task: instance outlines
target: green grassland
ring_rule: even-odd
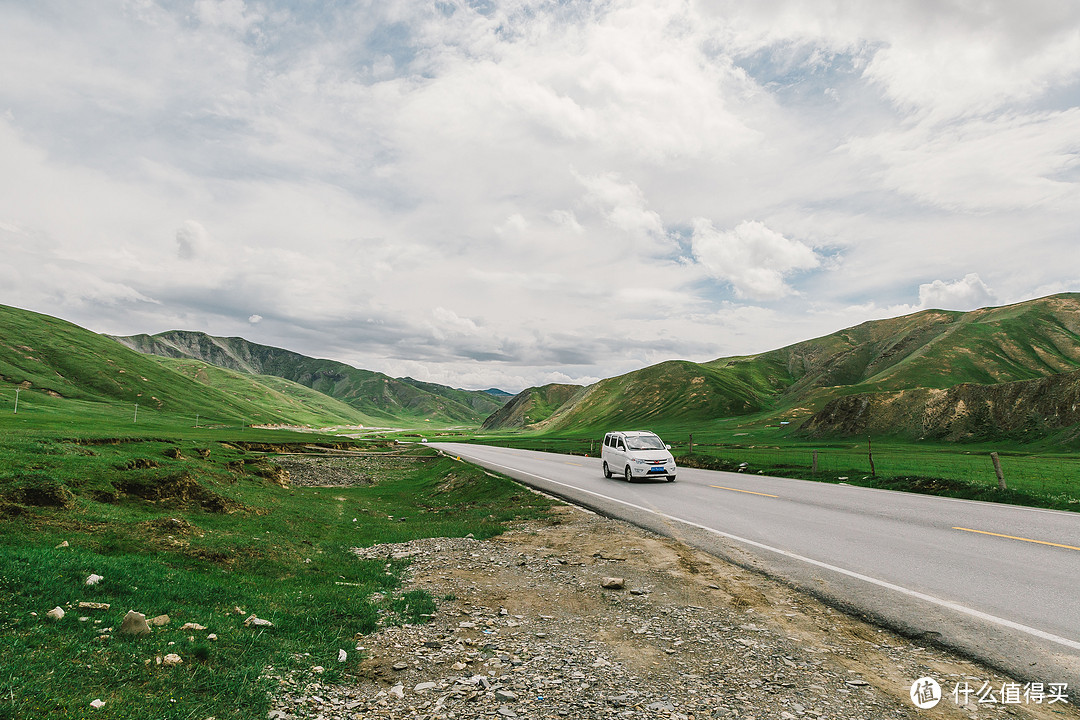
[[[421,591],[401,592],[401,577],[407,561],[359,560],[349,548],[430,536],[494,535],[511,519],[542,516],[551,503],[509,482],[419,446],[371,441],[357,445],[367,453],[418,455],[403,469],[382,473],[375,484],[336,488],[288,487],[263,450],[298,450],[316,442],[342,447],[338,438],[285,432],[178,428],[161,424],[122,436],[99,433],[92,422],[75,426],[12,423],[9,416],[0,433],[0,596],[0,718],[265,718],[273,674],[297,673],[306,678],[322,665],[321,680],[334,680],[357,671],[363,655],[354,649],[363,636],[386,624],[421,622],[444,602]],[[169,624],[140,639],[116,633],[128,609],[170,617]],[[184,664],[174,668],[158,665],[156,659],[172,652],[181,655]],[[248,613],[273,622],[271,629],[244,627]],[[46,620],[46,613],[57,605],[69,612],[61,621]],[[78,602],[108,603],[109,610],[78,609]],[[188,621],[202,624],[207,631],[180,630]],[[106,578],[96,586],[84,584],[92,572]],[[97,697],[107,703],[97,711],[88,704]],[[341,648],[349,653],[346,663],[336,661]]]

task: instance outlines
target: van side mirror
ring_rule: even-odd
[[[665,444],[665,448],[668,450],[671,450],[672,448],[670,444]]]

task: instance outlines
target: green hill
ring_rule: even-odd
[[[300,384],[274,376],[246,374],[210,365],[197,360],[166,358],[151,356],[154,361],[204,385],[217,389],[233,397],[263,406],[277,408],[279,412],[286,414],[297,423],[324,427],[331,424],[360,425],[376,425],[376,421],[344,403]]]
[[[58,412],[86,412],[86,404],[139,406],[145,418],[147,411],[187,417],[201,416],[205,421],[270,424],[336,424],[362,422],[364,417],[351,408],[316,404],[311,397],[301,401],[296,391],[283,386],[273,389],[254,380],[243,386],[234,378],[167,363],[133,351],[108,338],[60,319],[0,304],[0,383],[27,391],[22,397],[24,412],[31,404]]]
[[[869,322],[822,337],[753,356],[730,357],[700,364],[683,361],[667,362],[596,383],[563,404],[536,429],[546,432],[594,431],[614,427],[645,426],[663,428],[747,415],[794,420],[815,419],[806,426],[818,434],[847,434],[877,427],[880,431],[911,435],[974,436],[975,430],[943,431],[932,421],[929,426],[915,420],[919,406],[942,396],[927,392],[911,394],[913,390],[945,390],[962,385],[980,388],[1044,379],[1080,370],[1080,294],[1063,294],[1008,306],[965,312],[930,310],[896,318]],[[882,393],[907,393],[906,412],[888,416],[891,420],[879,425],[851,419],[855,408],[871,406],[870,398]],[[1055,412],[1052,406],[1032,406],[1034,414]],[[991,400],[994,392],[967,390]],[[1015,389],[1029,404],[1035,397]],[[844,405],[837,399],[852,396]]]
[[[504,398],[482,391],[466,391],[407,378],[392,378],[382,373],[355,368],[339,361],[312,358],[292,351],[250,342],[238,337],[223,338],[192,331],[170,331],[154,335],[141,335],[113,338],[133,350],[164,357],[193,359],[238,372],[280,377],[310,388],[345,403],[380,424],[413,424],[431,422],[476,425],[503,405]]]
[[[540,387],[529,388],[515,396],[505,405],[487,418],[481,426],[482,430],[493,430],[519,428],[526,428],[547,419],[555,411],[576,394],[584,390],[583,386],[564,384],[551,384]]]

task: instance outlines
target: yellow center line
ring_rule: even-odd
[[[1051,546],[1080,551],[1080,547],[1020,537],[960,527],[954,527],[951,529],[1010,539]]]
[[[751,491],[744,490],[721,486],[710,485],[710,487],[732,491],[774,498],[776,498],[779,496],[769,494]]]
[[[582,467],[584,466],[579,463],[571,462],[567,462],[563,463],[566,464]]]

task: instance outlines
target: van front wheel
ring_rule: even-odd
[[[604,477],[608,479],[612,478],[613,474],[610,469],[606,461],[603,464],[603,471]]]
[[[627,465],[624,472],[624,477],[627,482],[632,483],[633,481],[633,477],[631,467]]]

